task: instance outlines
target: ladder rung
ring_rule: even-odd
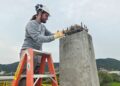
[[[50,53],[48,52],[41,51],[33,49],[35,55],[41,55],[45,54],[46,55],[50,55]]]

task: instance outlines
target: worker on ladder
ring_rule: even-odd
[[[29,48],[37,49],[38,50],[42,50],[42,45],[43,43],[47,43],[52,41],[58,38],[60,38],[64,36],[64,34],[62,32],[58,31],[56,33],[52,33],[47,29],[46,28],[42,23],[47,23],[45,22],[49,19],[48,18],[50,15],[49,11],[46,6],[45,6],[41,4],[37,4],[35,7],[36,11],[36,13],[28,23],[26,26],[26,30],[25,35],[24,43],[23,43],[20,55],[22,55],[22,52],[25,52],[23,51]],[[40,56],[36,56],[34,59],[34,73],[37,73],[37,71],[39,67],[41,57]],[[23,78],[19,81],[19,86],[26,86],[26,80],[27,79]],[[26,71],[26,67],[24,67],[23,71],[24,75]]]

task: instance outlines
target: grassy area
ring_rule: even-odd
[[[120,86],[120,82],[112,82],[110,83],[103,85],[105,86]]]
[[[53,86],[50,84],[42,84],[42,86]]]
[[[9,81],[5,82],[0,82],[0,86],[12,86],[11,83],[12,82],[7,82]],[[42,84],[42,86],[53,86],[50,84]]]
[[[120,86],[120,82],[118,83],[119,82],[114,82],[109,84],[111,85],[109,86]]]

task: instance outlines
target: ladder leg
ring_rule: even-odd
[[[15,74],[14,79],[12,82],[12,86],[18,86],[18,83],[20,79],[20,76],[22,72],[24,66],[27,58],[27,57],[26,53],[22,58],[19,64],[18,65],[17,70]]]
[[[44,54],[41,59],[40,67],[39,72],[39,74],[44,74],[45,70],[44,71],[46,62],[46,56]],[[37,83],[36,86],[42,86],[42,78],[40,78]]]
[[[57,78],[56,75],[53,62],[51,55],[47,58],[48,62],[48,69],[49,67],[50,74],[54,74],[54,78],[53,76],[54,82],[52,79],[52,86],[58,86]],[[56,80],[56,84],[55,82]]]
[[[33,51],[30,47],[30,49],[28,49],[27,62],[27,69],[26,67],[27,71],[27,75],[26,73],[27,77],[27,81],[26,86],[33,86],[34,81],[33,76],[33,69],[34,71],[33,64]]]

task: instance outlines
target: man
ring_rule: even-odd
[[[58,38],[60,38],[64,36],[65,35],[61,32],[57,32],[53,34],[54,33],[52,33],[48,30],[46,28],[42,23],[47,23],[45,22],[49,19],[48,18],[50,15],[49,10],[46,8],[47,7],[41,4],[37,4],[35,7],[36,11],[36,13],[28,23],[26,26],[26,29],[24,42],[21,50],[21,55],[23,51],[24,52],[25,49],[30,48],[36,49],[38,50],[42,50],[42,45],[43,43],[47,43],[52,41]],[[38,69],[40,63],[41,57],[37,56],[34,58],[34,73],[37,73],[37,69]],[[20,86],[26,86],[25,83],[26,85],[25,81],[26,83],[26,79],[21,79],[19,85]],[[25,67],[23,71],[24,73],[26,72],[25,69],[26,69]]]

